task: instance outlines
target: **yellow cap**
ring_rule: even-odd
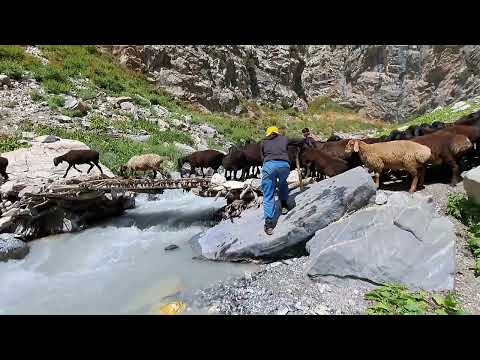
[[[272,134],[273,133],[277,133],[278,135],[279,131],[278,127],[272,126],[273,127],[268,127],[266,131],[266,136],[268,136]]]

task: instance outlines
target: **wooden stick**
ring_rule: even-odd
[[[296,159],[296,163],[297,171],[299,178],[300,189],[303,190],[303,186],[302,177],[301,171],[299,158],[300,150],[301,149],[297,148]]]

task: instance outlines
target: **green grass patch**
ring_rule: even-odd
[[[466,314],[460,307],[455,297],[454,293],[449,293],[445,296],[437,294],[430,294],[424,291],[408,291],[405,286],[397,284],[387,284],[378,287],[365,295],[365,299],[370,301],[371,305],[366,309],[366,314],[371,315],[425,315],[430,314],[445,315],[449,314],[454,315]]]
[[[1,153],[8,152],[24,147],[28,147],[29,146],[21,142],[22,139],[20,134],[18,133],[19,134],[9,135],[4,135],[0,136],[0,151]]]
[[[42,93],[37,90],[34,90],[30,92],[30,96],[31,98],[34,102],[38,102],[47,101],[48,97]]]
[[[346,108],[338,104],[329,98],[324,96],[322,97],[317,97],[312,100],[308,105],[308,112],[312,114],[318,114],[323,112],[332,111],[340,113],[353,113],[354,111]]]
[[[50,108],[55,110],[59,108],[64,106],[65,102],[65,100],[63,96],[57,95],[51,95],[47,97],[47,103]]]
[[[466,225],[468,226],[468,236],[467,243],[473,255],[475,261],[474,272],[476,277],[480,276],[480,206],[468,199],[466,195],[459,193],[450,193],[448,199],[447,210],[447,214],[451,215],[460,220]]]
[[[415,117],[400,125],[397,124],[388,126],[382,131],[380,135],[388,135],[391,131],[395,129],[407,127],[413,125],[419,125],[423,123],[431,124],[436,121],[440,121],[442,122],[449,123],[453,122],[457,120],[461,117],[467,115],[476,111],[480,108],[480,102],[470,100],[465,102],[471,106],[467,109],[456,112],[452,110],[453,105],[443,107],[435,111],[430,112],[417,117]]]
[[[177,161],[183,154],[173,144],[152,142],[148,141],[144,143],[137,142],[127,138],[113,136],[100,129],[93,131],[87,131],[79,129],[69,130],[60,127],[42,126],[37,126],[32,127],[36,134],[41,135],[55,135],[61,138],[71,139],[81,141],[91,148],[100,152],[100,161],[114,173],[118,174],[120,166],[126,163],[132,156],[150,153],[154,153],[165,157],[175,165]]]

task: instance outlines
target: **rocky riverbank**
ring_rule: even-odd
[[[89,179],[98,178],[100,174],[95,174],[96,169],[92,171],[90,175],[85,174],[90,165],[79,165],[82,175],[70,171],[65,179],[62,177],[68,165],[64,163],[55,168],[53,158],[75,149],[89,149],[86,145],[77,141],[62,139],[52,136],[42,136],[31,139],[30,148],[23,148],[2,154],[9,162],[9,180],[0,186],[0,230],[2,234],[0,241],[0,260],[18,259],[27,255],[28,249],[21,240],[26,241],[53,234],[82,230],[92,223],[110,216],[120,215],[125,210],[133,207],[135,203],[133,194],[129,193],[108,196],[100,193],[71,199],[53,196],[68,187],[68,182],[74,178],[78,181]],[[115,175],[101,163],[105,177],[111,177]],[[43,193],[52,194],[50,198],[35,195]]]
[[[197,305],[208,309],[211,314],[301,314],[305,315],[350,314],[363,314],[368,304],[363,296],[377,286],[373,283],[361,280],[345,278],[340,281],[336,277],[325,278],[320,281],[312,281],[310,274],[312,262],[308,255],[297,258],[286,259],[267,264],[260,265],[260,271],[256,273],[248,273],[242,278],[221,282],[197,292],[194,297]],[[417,196],[426,196],[429,200],[433,211],[452,225],[455,247],[452,252],[455,269],[451,274],[452,284],[462,307],[471,314],[480,314],[480,283],[471,270],[474,260],[466,242],[466,228],[459,221],[445,214],[448,194],[453,191],[463,192],[463,186],[460,182],[454,189],[445,184],[431,184],[418,192]],[[363,211],[384,205],[369,204]],[[383,196],[376,199],[380,204]],[[378,248],[377,253],[383,251]]]

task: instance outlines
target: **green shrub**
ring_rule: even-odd
[[[65,100],[63,96],[55,95],[50,95],[47,100],[48,106],[52,109],[58,109],[59,107],[63,107],[65,103]]]
[[[33,101],[36,102],[46,101],[47,99],[47,97],[43,94],[36,90],[34,90],[30,92],[30,96]]]

